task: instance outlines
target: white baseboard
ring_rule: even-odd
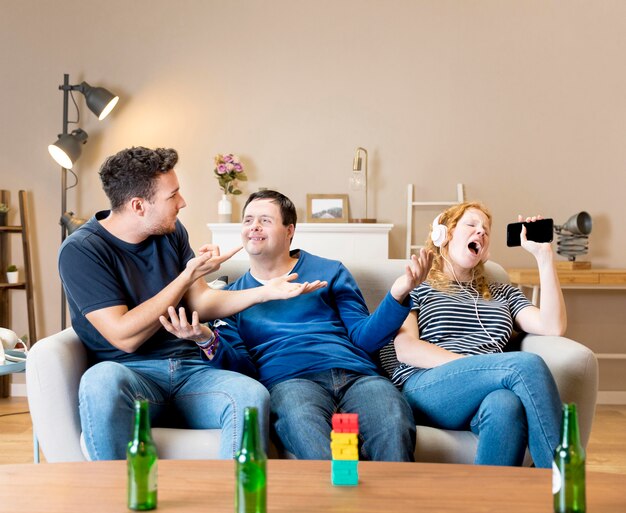
[[[11,390],[10,395],[14,397],[26,397],[27,393],[26,384],[22,383],[12,383],[11,386]]]
[[[612,405],[617,405],[626,404],[626,391],[599,391],[598,393],[597,404]]]

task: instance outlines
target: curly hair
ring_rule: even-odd
[[[444,244],[440,247],[436,247],[432,240],[432,225],[425,245],[428,250],[432,251],[434,255],[433,264],[427,278],[432,287],[438,290],[447,291],[455,281],[445,274],[444,270],[445,260],[448,255],[448,244],[451,239],[455,228],[459,221],[467,210],[472,209],[477,209],[486,215],[491,225],[492,217],[488,209],[481,202],[464,202],[466,203],[456,204],[450,207],[440,214],[439,219],[439,224],[446,226],[447,230],[446,238]],[[491,299],[491,294],[488,287],[488,281],[485,275],[484,264],[482,261],[473,269],[473,284],[476,289],[484,299]]]
[[[110,202],[112,211],[118,210],[133,197],[139,197],[152,202],[156,188],[156,178],[161,174],[166,173],[174,168],[178,160],[178,155],[175,149],[158,148],[153,150],[143,147],[134,147],[120,151],[106,159],[99,172],[104,191]]]

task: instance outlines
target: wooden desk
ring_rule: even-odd
[[[596,269],[574,270],[564,270],[556,269],[562,289],[612,289],[617,290],[626,289],[626,269]],[[530,269],[518,268],[507,270],[512,283],[518,285],[520,289],[527,288],[532,288],[532,300],[533,304],[537,305],[539,301],[540,282],[539,281],[539,273],[537,269]]]
[[[268,512],[344,512],[376,513],[387,512],[488,513],[545,513],[552,512],[551,470],[507,467],[486,467],[446,464],[360,462],[359,466],[360,484],[356,487],[335,487],[330,484],[330,461],[269,460],[268,465]],[[126,461],[0,466],[0,512],[29,512],[70,513],[126,512]],[[159,464],[158,487],[159,491],[158,512],[234,512],[234,466],[232,461],[189,461],[161,460]],[[623,513],[626,500],[623,474],[587,473],[587,511],[606,513]]]
[[[556,269],[562,289],[595,290],[626,290],[626,269],[586,269],[572,270]],[[507,271],[513,284],[517,284],[521,291],[525,288],[532,289],[531,301],[535,305],[539,305],[540,286],[538,269],[520,269],[511,269]],[[595,352],[596,357],[600,360],[626,361],[626,353],[609,353]],[[618,394],[618,402],[623,401],[623,391],[614,392],[604,391],[599,394]],[[614,397],[609,401],[615,401]]]

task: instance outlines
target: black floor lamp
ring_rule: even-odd
[[[58,88],[63,91],[63,119],[62,132],[55,143],[48,146],[48,151],[53,158],[61,167],[61,242],[63,242],[68,234],[73,231],[85,221],[74,217],[73,212],[67,211],[67,190],[76,186],[78,180],[77,176],[71,169],[80,156],[83,144],[87,142],[88,135],[83,129],[77,128],[70,133],[68,129],[70,123],[78,123],[80,119],[79,109],[73,96],[73,91],[78,91],[85,96],[87,107],[101,120],[105,118],[117,104],[119,97],[101,87],[92,87],[86,82],[76,85],[69,84],[69,74],[64,74],[64,82]],[[61,287],[61,328],[66,329],[66,299],[63,287]],[[76,108],[77,116],[75,121],[68,121],[68,108],[70,96]],[[74,175],[75,181],[71,186],[67,187],[67,175],[68,171]]]

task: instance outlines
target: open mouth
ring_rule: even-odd
[[[470,242],[468,245],[468,249],[472,252],[477,255],[479,252],[481,248],[480,244],[479,244],[476,242]]]

